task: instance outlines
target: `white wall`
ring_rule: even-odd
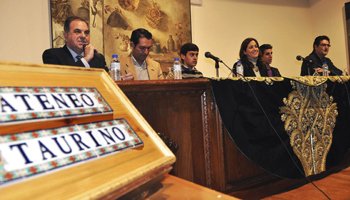
[[[348,52],[346,25],[345,10],[345,3],[350,1],[350,0],[310,0],[310,6],[312,21],[312,37],[314,38],[320,35],[326,35],[330,37],[331,45],[332,45],[330,50],[328,56],[339,69],[348,68],[349,63]],[[312,47],[311,43],[310,50]]]
[[[27,0],[1,0],[0,13],[0,25],[1,29],[0,34],[0,60],[36,63],[42,63],[42,58],[41,58],[43,51],[51,46],[50,39],[51,38],[49,12],[49,1],[37,0],[25,1]]]
[[[300,62],[295,61],[296,55],[302,54],[301,50],[307,48],[312,41],[311,28],[311,18],[309,14],[309,6],[308,1],[302,0],[268,0],[264,1],[258,0],[203,0],[203,6],[192,6],[192,16],[193,42],[199,45],[201,54],[197,68],[207,76],[216,76],[215,71],[214,61],[208,59],[203,56],[204,52],[209,51],[213,54],[219,57],[230,67],[237,61],[240,47],[243,40],[248,37],[253,37],[257,39],[260,45],[266,43],[273,44],[274,58],[272,65],[278,67],[283,76],[296,76],[300,74]],[[229,74],[229,70],[221,63],[221,69],[219,73],[221,77],[225,77]]]
[[[243,0],[203,0],[202,6],[191,6],[192,34],[193,41],[200,47],[200,56],[197,68],[207,76],[212,77],[217,76],[213,61],[204,57],[204,52],[208,51],[221,58],[230,68],[237,61],[239,49],[242,41],[248,37],[255,37],[260,44],[269,43],[274,46],[274,60],[272,65],[278,67],[283,76],[299,76],[301,63],[295,60],[296,55],[308,55],[312,50],[312,44],[315,37],[322,34],[328,35],[331,39],[332,46],[329,55],[335,65],[341,68],[347,67],[347,53],[344,12],[344,4],[347,0]],[[44,50],[51,47],[49,0],[34,0],[30,1],[22,0],[13,0],[9,1],[2,1],[0,9],[0,23],[1,29],[0,45],[0,60],[36,63],[42,63],[41,55]],[[230,72],[221,63],[219,73],[221,77],[226,77]]]

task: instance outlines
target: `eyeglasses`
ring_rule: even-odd
[[[325,46],[331,47],[331,45],[329,44],[320,44],[321,47],[327,47]]]
[[[146,48],[148,51],[152,48],[152,46],[150,47],[139,47],[139,49],[143,52],[145,52]]]

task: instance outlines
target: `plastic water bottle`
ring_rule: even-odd
[[[243,77],[244,71],[243,66],[240,60],[237,62],[236,69],[237,77]]]
[[[173,72],[174,76],[174,79],[182,79],[182,74],[181,65],[179,61],[179,58],[175,58],[174,65],[173,64],[174,74]]]
[[[323,70],[323,76],[328,76],[328,66],[326,62],[324,62],[322,66]]]
[[[121,74],[120,63],[118,59],[118,55],[112,55],[112,60],[110,66],[110,75],[111,77],[114,81],[121,80]]]

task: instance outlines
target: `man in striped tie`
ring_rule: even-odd
[[[105,59],[103,55],[98,53],[96,47],[91,44],[89,44],[90,40],[90,32],[88,23],[79,17],[73,16],[66,19],[64,26],[64,35],[66,43],[63,48],[54,48],[45,50],[42,56],[43,60],[43,63],[48,64],[66,65],[83,67],[88,68],[100,68],[105,69],[108,73],[108,67],[106,67],[106,63]]]

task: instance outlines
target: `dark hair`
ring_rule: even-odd
[[[323,40],[327,40],[329,43],[330,41],[329,37],[328,37],[324,35],[323,36],[319,36],[315,38],[313,45],[313,49],[315,45],[318,46],[319,46],[321,41]]]
[[[265,50],[274,48],[271,46],[273,45],[268,44],[264,44],[260,46],[259,49],[259,57],[260,57],[264,54]]]
[[[190,51],[199,51],[199,50],[198,46],[192,43],[188,43],[184,44],[181,48],[180,53],[180,55],[182,54],[186,56],[187,52]],[[183,59],[181,59],[182,61],[183,64]]]
[[[71,16],[67,18],[64,23],[64,32],[68,33],[70,30],[70,26],[71,22],[75,20],[79,20],[85,22],[89,28],[89,24],[84,20],[80,17],[76,16]]]
[[[248,59],[246,54],[244,54],[244,50],[245,52],[247,48],[249,43],[254,40],[259,48],[259,44],[256,39],[252,38],[247,38],[242,42],[239,54],[240,58],[241,61],[246,63],[247,61],[248,63]]]
[[[152,35],[148,30],[141,28],[134,30],[132,33],[130,40],[135,46],[136,47],[139,42],[140,37],[141,38],[145,38],[149,39],[147,40],[152,39]]]

